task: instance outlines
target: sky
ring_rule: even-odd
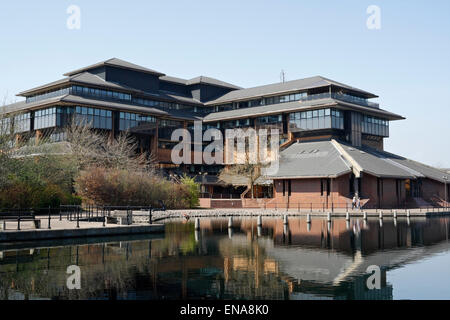
[[[0,98],[9,102],[22,99],[15,96],[18,92],[63,78],[63,73],[110,58],[115,57],[174,76],[188,79],[201,75],[212,77],[244,87],[280,82],[280,72],[284,69],[286,81],[319,75],[377,94],[380,107],[406,117],[406,120],[390,122],[390,138],[385,139],[385,150],[434,166],[450,168],[450,99],[446,98],[450,88],[450,0],[421,1],[379,0],[336,0],[218,1],[211,0],[179,1],[167,0],[163,1],[73,0],[44,1],[2,0],[0,4]],[[68,29],[67,22],[71,15],[66,11],[72,4],[80,8],[80,29]],[[373,4],[380,9],[380,29],[369,29],[366,22],[374,13],[367,10]]]

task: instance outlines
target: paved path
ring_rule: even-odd
[[[6,221],[6,230],[0,230],[0,242],[25,241],[33,241],[47,239],[58,239],[84,237],[94,237],[138,234],[157,233],[164,232],[164,224],[135,223],[128,225],[106,224],[103,227],[103,222],[94,222],[80,221],[77,229],[77,222],[64,220],[60,221],[58,216],[51,219],[51,229],[48,228],[48,218],[37,218],[41,220],[41,229],[35,229],[33,221],[24,221],[20,223],[20,230],[17,230],[17,221]],[[3,228],[3,220],[0,223]]]

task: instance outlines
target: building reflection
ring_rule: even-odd
[[[193,223],[176,221],[167,224],[166,234],[162,238],[141,239],[84,244],[62,245],[57,244],[31,248],[4,248],[0,257],[0,299],[31,299],[252,299],[392,299],[392,288],[385,273],[390,270],[448,249],[449,219],[439,218],[407,221],[400,219],[396,222],[386,219],[381,226],[378,220],[369,221],[336,219],[329,224],[325,220],[315,219],[308,225],[304,219],[290,218],[287,225],[280,219],[266,218],[258,228],[256,219],[234,219],[232,231],[228,227],[228,221],[224,219],[200,219],[200,232],[195,232]],[[82,272],[82,290],[68,290],[66,286],[66,268],[73,264],[80,265]],[[366,285],[367,275],[366,270],[369,265],[381,266],[381,290],[368,290]]]

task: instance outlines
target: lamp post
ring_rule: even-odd
[[[449,206],[448,205],[448,199],[447,184],[448,177],[447,176],[443,176],[445,187],[445,207]]]

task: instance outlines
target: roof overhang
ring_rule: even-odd
[[[252,117],[256,117],[284,113],[289,113],[301,111],[320,109],[328,107],[335,107],[344,110],[354,110],[361,111],[367,114],[384,118],[391,121],[394,120],[401,120],[405,119],[404,117],[384,110],[370,107],[366,107],[354,104],[344,102],[332,99],[323,99],[322,101],[318,100],[316,104],[309,104],[305,105],[298,101],[278,104],[254,107],[218,112],[210,114],[212,119],[208,119],[208,116],[203,119],[205,123],[230,120],[234,120]],[[237,110],[242,110],[246,113],[239,115],[226,115]],[[270,106],[274,108],[281,107],[271,111]],[[224,114],[221,118],[220,114]]]

